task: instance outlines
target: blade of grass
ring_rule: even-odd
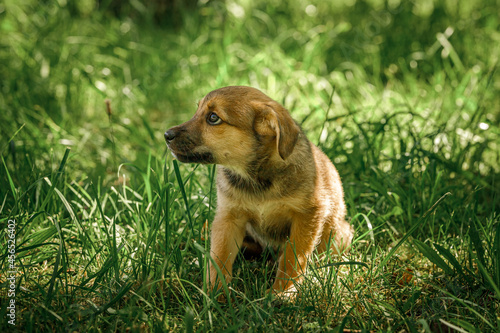
[[[54,287],[56,279],[60,272],[59,271],[59,267],[62,255],[63,247],[63,238],[59,224],[57,220],[57,218],[53,219],[49,218],[54,224],[57,230],[60,239],[59,244],[58,252],[57,253],[56,258],[53,269],[52,277],[51,277],[47,294],[45,301],[45,306],[50,307],[50,306],[53,296]]]
[[[329,100],[327,109],[325,113],[325,118],[322,124],[322,126],[319,132],[319,134],[316,142],[318,146],[321,142],[321,138],[325,127],[328,120],[329,111],[330,111],[332,103],[333,103],[333,96],[335,92],[335,88],[332,84],[332,91],[329,97]]]
[[[496,268],[495,277],[494,275],[496,282],[497,286],[500,286],[500,223],[497,223],[496,232],[495,230],[496,233],[493,245],[493,256],[494,268]]]
[[[426,244],[416,239],[413,242],[420,252],[426,257],[433,263],[440,268],[447,274],[449,275],[453,275],[454,274],[454,270],[442,259],[436,251]]]
[[[460,275],[465,276],[463,270],[462,266],[460,264],[452,253],[439,244],[435,243],[433,243],[434,246],[443,257],[448,260],[448,261],[455,269]]]
[[[175,173],[176,179],[180,188],[182,197],[184,201],[187,214],[187,218],[189,223],[190,231],[189,235],[190,235],[189,239],[190,238],[192,237],[192,233],[194,229],[189,204],[184,185],[180,172],[177,160],[173,160],[174,171]]]
[[[61,192],[56,188],[55,187],[55,191],[58,196],[66,209],[70,215],[71,219],[71,221],[75,223],[75,225],[77,225],[79,231],[85,238],[91,246],[94,251],[96,250],[93,242],[87,232],[82,226],[80,222],[77,218],[69,202],[67,201],[62,192]]]
[[[7,142],[4,146],[0,152],[0,154],[3,158],[3,153],[7,148],[12,141],[23,128],[25,127],[26,123],[23,123],[20,127],[6,142]]]
[[[346,265],[353,266],[357,265],[360,266],[367,268],[369,268],[369,267],[366,263],[353,261],[348,261],[350,262],[341,262],[329,263],[325,265],[323,265],[317,268],[320,269],[330,267],[342,266]]]
[[[476,251],[478,260],[484,265],[485,263],[485,250],[482,242],[483,242],[476,228],[476,223],[475,219],[471,220],[471,224],[469,230],[470,243],[470,248],[475,250]]]
[[[15,186],[13,181],[10,175],[9,171],[7,167],[4,159],[3,156],[1,156],[3,165],[5,169],[7,177],[9,182],[10,188],[11,191],[15,202],[17,202],[17,195]]]
[[[438,200],[433,205],[410,229],[395,246],[391,250],[387,256],[385,257],[377,268],[376,273],[378,273],[387,263],[392,257],[397,250],[420,226],[422,224],[426,221],[427,216],[434,211],[437,206],[449,195],[452,193],[447,192]]]
[[[114,263],[114,258],[111,254],[106,260],[98,272],[89,276],[88,278],[84,280],[80,283],[80,287],[84,287],[87,283],[95,278],[94,284],[94,287],[97,287],[99,283],[102,278],[110,268],[114,267],[115,261]],[[122,243],[118,249],[118,251],[122,251],[121,250],[125,245],[125,243]],[[96,254],[97,257],[97,255],[100,251],[98,250]],[[89,263],[87,266],[90,266],[90,261]],[[95,259],[95,256],[94,258],[91,259]]]
[[[113,226],[113,235],[111,236],[108,231],[106,224],[106,217],[104,214],[94,183],[91,183],[94,192],[97,205],[99,211],[104,225],[105,225],[104,230],[106,234],[107,238],[108,246],[110,249],[112,257],[112,261],[114,269],[115,277],[115,281],[120,281],[119,276],[120,276],[118,263],[119,263],[118,257],[118,253],[116,239],[115,219],[112,220]]]
[[[494,331],[495,331],[494,325],[482,314],[486,314],[485,309],[484,309],[480,307],[476,304],[470,301],[464,300],[460,298],[459,298],[450,292],[441,288],[434,286],[435,288],[444,294],[448,296],[449,297],[443,297],[443,299],[447,299],[448,298],[461,304],[465,307],[467,308],[479,318]],[[477,310],[473,307],[479,308],[479,310]],[[474,305],[474,307],[471,306]]]
[[[96,314],[100,314],[104,312],[109,309],[112,305],[119,301],[132,287],[134,283],[135,282],[128,282],[122,286],[116,296],[112,298],[109,302],[104,305],[100,307]]]
[[[194,332],[194,319],[195,315],[193,311],[190,307],[186,307],[184,318],[185,331],[186,333],[190,333]]]
[[[5,194],[2,204],[0,208],[0,215],[4,214],[3,213],[3,211],[5,207],[5,202],[6,204],[8,194]]]
[[[471,253],[475,261],[478,266],[479,270],[484,278],[488,283],[491,288],[490,290],[491,290],[496,294],[495,296],[500,302],[500,287],[496,284],[494,280],[491,276],[488,271],[483,264],[478,258],[475,254]]]
[[[39,209],[41,211],[43,211],[51,198],[55,188],[63,171],[68,159],[71,148],[70,147],[66,147],[65,153],[57,171],[54,176],[52,180],[50,181],[51,185],[47,194]]]
[[[470,333],[462,328],[450,323],[445,320],[441,318],[440,317],[439,321],[444,324],[444,325],[448,327],[453,331],[459,332],[462,333]]]

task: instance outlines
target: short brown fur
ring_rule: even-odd
[[[293,287],[300,279],[315,248],[323,253],[331,243],[334,253],[341,252],[350,245],[353,233],[345,218],[345,207],[341,182],[337,171],[329,159],[314,145],[307,138],[285,108],[258,90],[250,87],[233,86],[214,90],[202,99],[193,118],[184,124],[171,128],[164,134],[168,145],[175,157],[182,162],[213,163],[218,164],[217,185],[218,205],[211,232],[211,255],[223,273],[227,281],[231,280],[233,263],[240,248],[245,244],[255,251],[255,244],[248,244],[248,239],[252,239],[263,247],[270,245],[281,249],[277,275],[272,289],[277,293],[286,291]],[[210,283],[212,288],[220,287],[215,266],[209,265]],[[217,118],[217,124],[209,122]]]

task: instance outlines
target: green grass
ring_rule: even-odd
[[[173,21],[156,22],[153,8],[138,1],[125,2],[119,19],[108,6],[111,2],[82,1],[77,3],[5,0],[0,6],[0,219],[3,231],[9,220],[16,219],[16,329],[23,331],[300,331],[315,332],[353,330],[428,332],[500,331],[500,133],[499,20],[496,1],[445,2],[350,1],[337,5],[322,1],[280,1],[202,2],[193,8],[178,8]],[[219,303],[206,287],[207,242],[203,224],[213,218],[216,202],[213,166],[176,164],[164,145],[163,131],[192,117],[198,100],[216,87],[237,84],[256,86],[287,107],[309,135],[335,163],[342,177],[350,221],[357,233],[352,247],[342,258],[317,258],[312,265],[295,301],[273,300],[264,294],[271,287],[276,268],[271,260],[237,260],[227,303]],[[0,244],[0,330],[13,329],[7,322],[8,233],[2,233]],[[105,99],[110,100],[111,114],[107,114]]]

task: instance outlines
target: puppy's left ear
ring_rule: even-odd
[[[254,128],[257,133],[264,136],[275,136],[276,140],[276,146],[280,156],[284,160],[292,153],[298,139],[300,131],[299,127],[291,117],[287,110],[277,102],[259,102],[254,104],[254,109],[256,113],[254,124]]]

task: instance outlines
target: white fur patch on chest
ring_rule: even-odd
[[[275,246],[282,244],[289,238],[293,221],[291,217],[292,213],[291,207],[281,201],[269,201],[251,205],[246,205],[245,210],[250,213],[250,218],[246,226],[247,233],[264,246],[270,245]]]

